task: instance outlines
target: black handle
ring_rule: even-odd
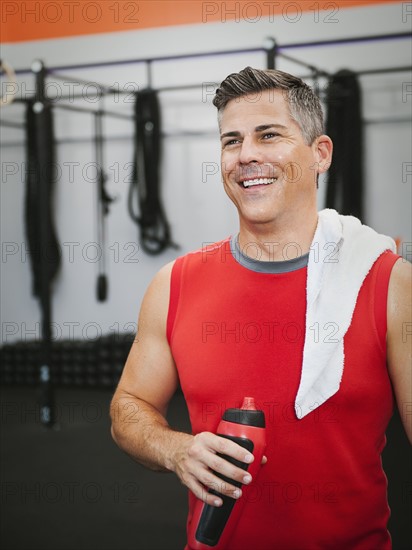
[[[108,283],[106,275],[102,274],[101,273],[98,277],[97,282],[97,297],[100,302],[106,301],[108,292]]]

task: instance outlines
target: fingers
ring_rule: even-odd
[[[200,483],[193,477],[186,485],[193,493],[198,499],[212,506],[218,507],[222,505],[223,503],[222,497],[211,492]]]
[[[242,497],[242,486],[247,485],[252,481],[252,477],[247,470],[248,465],[254,461],[254,455],[235,442],[227,438],[218,436],[209,432],[202,432],[194,436],[172,431],[174,444],[168,459],[168,469],[175,472],[183,483],[192,491],[197,498],[212,506],[219,506],[223,503],[222,498],[228,497],[236,499]],[[263,456],[260,460],[262,465],[267,462],[267,457]]]
[[[223,502],[218,496],[208,493],[209,489],[236,499],[242,496],[241,485],[250,483],[253,479],[246,471],[238,466],[250,464],[254,459],[252,454],[232,441],[207,432],[202,432],[194,437],[192,445],[188,448],[189,465],[191,477],[190,487],[197,497],[211,505],[219,505]],[[233,464],[228,460],[233,460],[239,464]],[[225,455],[225,459],[218,455]]]

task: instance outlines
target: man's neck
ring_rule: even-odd
[[[299,224],[295,224],[291,226],[282,223],[269,225],[251,226],[241,223],[238,241],[241,252],[247,256],[256,257],[256,252],[258,249],[260,261],[280,261],[293,259],[309,252],[316,228],[317,224],[317,212],[315,215],[305,219],[301,219]]]

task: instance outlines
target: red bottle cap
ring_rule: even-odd
[[[244,397],[241,409],[246,410],[256,410],[255,401],[253,397]]]

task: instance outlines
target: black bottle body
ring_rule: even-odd
[[[264,413],[255,409],[253,398],[245,398],[240,409],[226,409],[217,429],[217,435],[230,439],[246,449],[254,455],[254,461],[250,464],[238,461],[225,455],[219,455],[252,475],[252,481],[250,485],[243,485],[216,473],[216,475],[222,479],[222,483],[229,483],[242,488],[242,496],[238,500],[221,494],[218,490],[210,489],[209,492],[218,495],[223,501],[223,506],[215,507],[204,503],[200,500],[197,501],[189,531],[189,548],[195,550],[203,550],[210,549],[221,550],[230,548],[230,538],[236,526],[241,519],[242,511],[247,498],[248,488],[253,484],[259,469],[266,445],[265,432],[265,422]]]

